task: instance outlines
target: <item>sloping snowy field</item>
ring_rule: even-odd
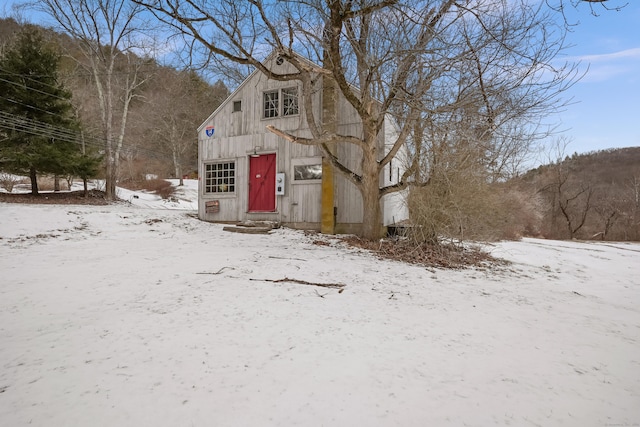
[[[511,267],[497,271],[470,270],[464,271],[432,270],[380,259],[327,238],[330,245],[312,244],[318,237],[287,229],[276,230],[270,235],[246,235],[222,232],[222,226],[197,221],[192,212],[125,205],[102,206],[0,205],[0,426],[610,426],[640,426],[640,244],[559,242],[530,239],[494,245],[493,254],[514,261]],[[345,285],[344,291],[289,282],[268,282],[284,278]]]

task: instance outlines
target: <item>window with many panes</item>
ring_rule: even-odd
[[[297,88],[287,88],[282,90],[283,116],[296,115],[298,114],[298,97]]]
[[[286,88],[279,90],[269,91],[263,93],[263,118],[273,118],[281,116],[290,116],[299,114],[298,89],[294,87],[295,88]]]
[[[205,164],[204,191],[206,193],[235,193],[235,162],[220,162],[218,163],[213,163]]]
[[[279,91],[271,91],[263,93],[264,118],[273,118],[278,116],[279,110]]]

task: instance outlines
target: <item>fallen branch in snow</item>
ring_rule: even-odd
[[[235,269],[232,267],[225,267],[227,266],[223,267],[216,272],[198,272],[195,274],[208,274],[215,275],[219,274],[226,269]]]
[[[255,279],[251,278],[250,280],[255,281],[262,281],[275,283],[288,282],[305,285],[317,286],[321,287],[341,289],[345,287],[345,284],[327,283],[320,283],[310,282],[302,280],[289,278],[285,277],[286,278],[273,280],[269,279]]]
[[[270,256],[267,258],[276,259],[293,260],[303,261],[307,261],[307,260],[299,258],[284,257],[274,256]]]

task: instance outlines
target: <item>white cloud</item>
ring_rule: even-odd
[[[628,49],[617,52],[604,54],[585,55],[574,58],[577,60],[592,63],[597,62],[610,61],[614,61],[622,59],[640,59],[640,47],[636,48]]]
[[[580,62],[582,70],[588,66],[589,68],[581,83],[601,82],[624,76],[635,76],[640,74],[640,48],[632,48],[615,52],[602,54],[593,54],[569,57],[564,59],[568,62]]]

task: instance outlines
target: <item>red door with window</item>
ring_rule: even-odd
[[[249,199],[248,208],[249,212],[271,212],[276,210],[275,184],[276,158],[276,154],[267,154],[250,157],[249,178]]]

